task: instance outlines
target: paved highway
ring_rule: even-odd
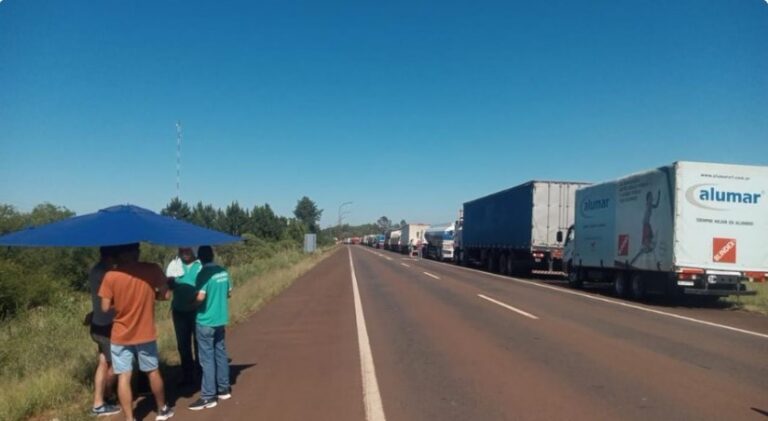
[[[236,378],[233,398],[212,409],[196,413],[184,409],[190,398],[177,400],[177,417],[193,419],[332,420],[412,420],[691,419],[765,419],[768,414],[768,317],[720,309],[655,306],[562,288],[543,282],[510,278],[358,246],[343,247],[304,276],[251,319],[229,331],[228,342]]]

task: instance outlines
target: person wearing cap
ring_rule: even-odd
[[[228,272],[222,267],[214,263],[214,256],[213,249],[209,246],[201,246],[198,250],[198,256],[203,266],[197,277],[197,290],[196,301],[198,306],[196,332],[202,370],[201,397],[188,407],[192,410],[200,410],[217,406],[218,400],[225,400],[231,398],[231,392],[228,357],[225,342],[225,330],[229,320],[228,300],[231,295],[232,285]]]
[[[178,257],[171,262],[166,270],[166,274],[170,279],[169,285],[173,292],[172,305],[172,318],[176,336],[177,348],[180,357],[182,369],[182,378],[179,386],[190,386],[195,384],[196,372],[199,368],[199,358],[195,335],[196,323],[196,307],[195,300],[196,292],[196,278],[203,265],[197,259],[193,249],[189,247],[180,247],[178,251]]]
[[[92,304],[92,312],[85,318],[90,328],[90,336],[97,346],[98,352],[98,362],[94,377],[94,394],[91,415],[98,416],[106,416],[120,413],[120,407],[106,402],[105,395],[109,392],[114,392],[115,380],[111,362],[110,339],[114,315],[112,310],[105,312],[101,310],[101,300],[98,293],[105,274],[114,264],[114,247],[100,247],[100,259],[92,268],[89,273],[89,282]]]
[[[134,365],[134,361],[138,361],[139,370],[147,374],[157,408],[156,421],[164,421],[174,416],[174,410],[166,403],[163,379],[159,371],[157,336],[154,313],[156,299],[169,300],[168,279],[159,265],[139,261],[139,243],[120,246],[115,250],[116,265],[106,273],[98,294],[101,299],[101,310],[106,312],[113,308],[115,313],[111,335],[111,343],[110,347],[113,369],[118,378],[118,396],[124,414],[127,420],[133,420],[133,396],[131,388],[131,381]]]

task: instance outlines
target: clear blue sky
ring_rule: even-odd
[[[184,123],[182,200],[224,206],[235,199],[247,207],[268,202],[281,214],[289,215],[299,197],[307,194],[324,210],[323,225],[335,222],[338,204],[352,200],[350,223],[369,222],[384,214],[395,220],[438,222],[452,221],[461,202],[532,179],[601,181],[682,159],[768,165],[768,4],[763,0],[417,2],[169,1],[61,1],[5,0],[0,3],[0,201],[27,210],[44,200],[84,213],[118,203],[132,203],[159,211],[175,194],[175,120]]]

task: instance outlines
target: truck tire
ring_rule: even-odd
[[[613,284],[615,295],[620,298],[628,298],[630,291],[630,284],[628,279],[628,275],[625,271],[620,271],[616,273]]]
[[[646,297],[646,293],[645,282],[644,277],[639,273],[634,273],[631,278],[631,286],[632,298],[636,300],[642,300]]]
[[[582,270],[579,268],[574,268],[570,260],[567,265],[568,272],[568,283],[571,288],[576,289],[580,289],[583,287],[583,283]]]
[[[499,258],[499,273],[503,275],[509,275],[508,268],[508,262],[509,258],[506,254],[502,254]]]

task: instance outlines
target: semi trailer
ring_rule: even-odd
[[[490,271],[505,274],[520,273],[563,274],[562,249],[564,238],[569,226],[573,225],[575,195],[578,188],[583,187],[586,183],[556,181],[531,181],[463,204],[461,246],[454,251],[459,257],[459,263],[480,265]]]
[[[429,226],[428,224],[411,223],[401,227],[401,234],[399,242],[399,251],[404,254],[408,253],[409,254],[414,252],[420,250],[425,240],[425,233]]]

